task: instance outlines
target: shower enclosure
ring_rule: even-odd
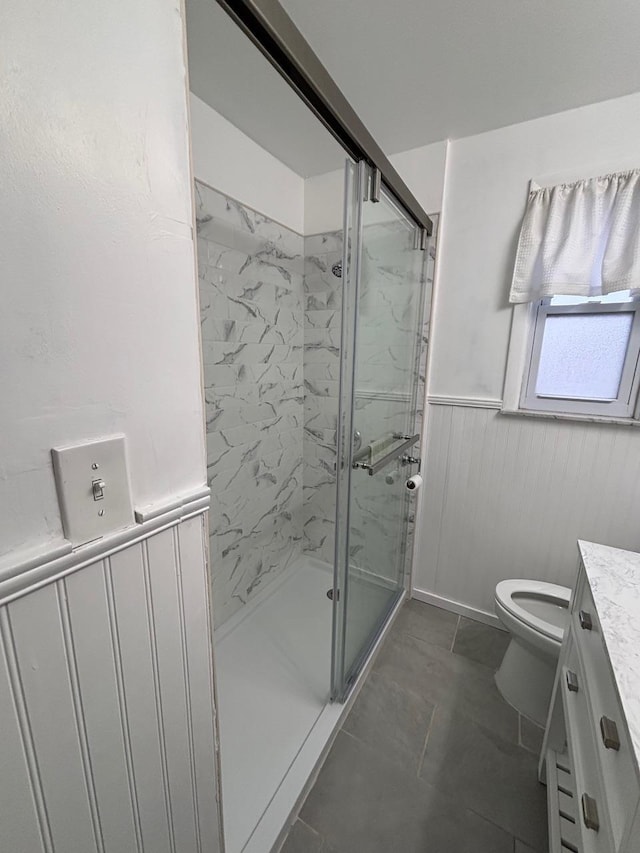
[[[414,498],[404,484],[417,471],[429,298],[425,298],[425,263],[431,264],[426,238],[432,224],[274,0],[187,0],[187,35],[192,101],[192,132],[208,482],[210,490],[209,551],[221,772],[222,814],[226,853],[265,853],[274,847],[357,687],[369,656],[408,590]]]
[[[209,482],[211,493],[209,537],[221,745],[223,807],[227,853],[261,851],[274,805],[317,733],[316,754],[321,754],[327,729],[339,719],[340,710],[390,614],[406,593],[409,567],[409,519],[415,500],[405,488],[406,479],[418,469],[420,418],[417,402],[421,355],[425,357],[425,259],[420,230],[407,218],[367,164],[346,162],[343,230],[302,236],[196,180],[196,211]]]

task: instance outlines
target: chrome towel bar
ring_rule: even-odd
[[[367,462],[354,459],[353,468],[361,468],[367,470],[370,476],[374,475],[400,456],[404,456],[406,450],[414,445],[420,438],[420,434],[406,437],[398,444],[376,460]],[[407,462],[412,461],[419,465],[419,461],[413,457],[407,457]]]

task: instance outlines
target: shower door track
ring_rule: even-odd
[[[375,184],[381,182],[410,217],[424,232],[422,244],[434,229],[432,221],[376,142],[282,6],[277,0],[216,0],[219,4],[237,23],[355,161],[365,160],[374,171]]]

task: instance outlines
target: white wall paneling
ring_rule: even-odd
[[[159,530],[149,523],[114,550],[108,543],[87,563],[76,552],[65,573],[52,576],[35,590],[24,577],[22,591],[12,588],[8,597],[0,599],[0,710],[3,722],[0,732],[3,771],[0,783],[0,849],[46,853],[130,851],[149,853],[216,853],[220,850],[216,782],[216,751],[210,626],[204,543],[206,516],[202,509],[170,520]]]
[[[625,426],[509,416],[488,408],[471,405],[430,405],[429,409],[420,548],[415,558],[414,585],[418,597],[422,591],[492,614],[494,586],[502,579],[524,577],[571,585],[575,577],[577,538],[639,551],[640,531],[636,510],[640,503],[640,430]]]

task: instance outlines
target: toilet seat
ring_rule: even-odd
[[[568,608],[572,590],[562,586],[545,582],[523,579],[510,579],[498,583],[495,592],[496,601],[502,607],[515,619],[558,644],[562,643],[564,632],[563,628],[553,624],[528,610],[518,602],[517,597],[526,597],[548,603],[553,606]]]

